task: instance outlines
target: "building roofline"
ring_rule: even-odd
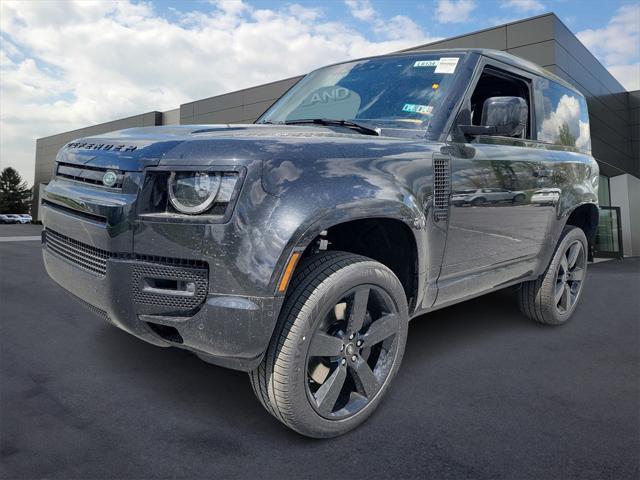
[[[430,46],[441,42],[455,40],[474,35],[486,32],[511,25],[530,21],[549,16],[552,16],[559,20],[558,16],[552,12],[548,12],[542,14],[505,23],[466,33],[450,37],[447,37],[424,44],[413,47],[409,47],[397,52],[404,52]]]
[[[160,111],[153,110],[151,111],[145,112],[111,120],[83,127],[43,137],[40,137],[35,140],[40,141],[44,141],[50,138],[65,134],[70,134],[74,132],[79,132],[86,129],[90,128],[99,127],[110,123],[124,121],[138,117],[151,114],[160,114],[165,113]]]

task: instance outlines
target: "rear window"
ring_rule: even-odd
[[[539,79],[537,92],[542,101],[538,104],[537,123],[537,139],[542,142],[571,147],[586,151],[591,151],[591,145],[588,112],[584,97],[565,87],[547,79]]]

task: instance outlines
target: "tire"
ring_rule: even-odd
[[[512,200],[513,203],[519,203],[524,201],[526,197],[526,196],[522,194],[517,194]]]
[[[277,419],[300,434],[315,438],[328,438],[344,434],[364,422],[380,403],[401,363],[407,337],[408,310],[405,292],[400,282],[391,270],[372,259],[344,252],[322,252],[303,261],[290,285],[272,339],[262,362],[249,376],[254,392],[264,407]]]
[[[477,197],[479,198],[475,198],[471,201],[471,205],[476,206],[478,206],[484,204],[486,201],[486,199],[482,197]]]
[[[587,260],[588,244],[584,232],[579,228],[567,225],[562,232],[552,259],[546,271],[538,279],[522,283],[518,293],[520,311],[529,318],[544,325],[560,325],[566,323],[574,313],[580,299],[583,289],[587,271]]]

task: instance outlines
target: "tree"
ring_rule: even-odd
[[[576,145],[576,138],[571,132],[568,124],[564,123],[560,128],[559,133],[559,140],[561,145],[573,147]]]
[[[0,214],[6,213],[19,214],[28,213],[30,209],[31,190],[16,170],[11,167],[6,167],[0,174]]]

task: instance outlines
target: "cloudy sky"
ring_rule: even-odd
[[[182,103],[299,74],[331,62],[401,49],[551,11],[555,12],[628,90],[640,89],[640,5],[637,1],[613,0],[436,0],[417,2],[397,0],[300,0],[296,2],[256,0],[180,1],[105,1],[1,0],[0,9],[0,167],[13,166],[31,183],[33,176],[36,138],[143,112],[176,108]]]

